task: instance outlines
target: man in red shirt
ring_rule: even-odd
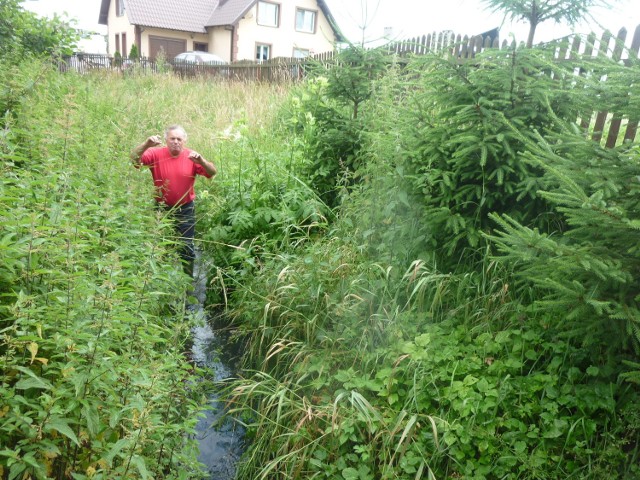
[[[151,136],[133,150],[130,157],[136,169],[143,165],[149,167],[157,190],[156,201],[175,216],[177,230],[183,243],[180,249],[180,255],[184,263],[186,272],[192,276],[195,256],[194,240],[195,220],[194,200],[195,196],[194,185],[196,175],[201,175],[207,178],[213,178],[217,173],[217,169],[213,163],[208,161],[199,153],[186,148],[187,135],[184,129],[178,125],[172,125],[166,129],[165,136],[166,146],[162,147],[162,141],[158,135]]]

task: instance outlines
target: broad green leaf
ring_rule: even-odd
[[[43,379],[35,374],[32,370],[23,367],[17,366],[16,369],[24,373],[31,378],[24,378],[18,381],[15,386],[16,389],[21,389],[25,390],[33,388],[48,390],[53,388],[51,384],[47,380]]]
[[[119,440],[113,445],[108,453],[104,458],[110,465],[113,460],[120,452],[125,446],[129,444],[129,439],[124,438]]]
[[[149,473],[146,467],[146,464],[144,458],[138,455],[134,455],[131,460],[131,462],[137,469],[142,479],[154,479]]]
[[[356,480],[359,478],[359,474],[357,470],[354,468],[348,467],[350,468],[343,469],[342,472],[342,478],[346,480]]]
[[[69,425],[64,419],[57,417],[52,417],[47,423],[44,428],[45,431],[49,431],[54,430],[60,433],[68,438],[72,441],[78,446],[80,446],[80,444],[75,433],[73,431]]]
[[[96,436],[99,431],[99,416],[98,411],[95,405],[91,404],[85,404],[82,409],[82,414],[86,421],[87,427],[89,431],[92,436]]]
[[[27,348],[31,354],[31,363],[33,363],[36,357],[39,348],[38,343],[34,342],[30,342],[27,347]]]

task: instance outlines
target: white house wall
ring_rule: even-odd
[[[204,34],[146,27],[142,27],[140,51],[141,56],[149,56],[149,37],[154,36],[182,40],[186,40],[187,50],[194,50],[194,42],[207,43],[209,52],[214,53],[227,61],[236,60],[255,60],[256,44],[265,44],[271,47],[270,58],[293,56],[295,48],[308,51],[312,54],[333,51],[335,39],[332,29],[322,11],[318,6],[316,0],[280,0],[280,23],[278,28],[259,26],[256,20],[257,4],[253,6],[236,27],[237,42],[235,58],[231,58],[232,31],[224,27],[209,28],[209,32]],[[116,16],[116,1],[112,0],[109,5],[108,22],[108,54],[114,55],[116,51],[116,34],[120,40],[123,33],[126,34],[126,52],[120,52],[127,57],[132,46],[136,41],[135,27],[129,23],[127,13],[120,17]],[[295,30],[296,7],[317,12],[317,25],[315,34],[299,32]]]
[[[217,55],[226,61],[231,61],[231,49],[232,31],[222,27],[210,28],[208,40],[209,46],[209,52]]]
[[[280,2],[280,23],[278,28],[258,25],[256,20],[257,12],[257,4],[251,9],[239,23],[238,31],[237,60],[255,60],[257,43],[271,45],[271,58],[282,57],[292,57],[294,48],[308,50],[311,54],[327,52],[333,50],[335,39],[332,28],[315,0],[298,0],[294,2],[286,0]],[[299,32],[295,30],[296,8],[301,8],[317,12],[317,26],[315,34]]]
[[[110,1],[108,17],[108,40],[107,51],[109,55],[114,55],[117,50],[116,45],[116,34],[122,39],[122,34],[126,33],[127,52],[119,52],[126,57],[131,49],[131,45],[135,43],[135,32],[134,27],[130,25],[126,13],[122,16],[118,17],[116,14],[116,0]]]

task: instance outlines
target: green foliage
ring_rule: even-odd
[[[357,181],[344,190],[332,227],[318,242],[305,242],[303,248],[268,257],[235,291],[230,310],[237,336],[246,343],[245,376],[229,382],[225,397],[247,424],[251,443],[240,472],[240,478],[412,479],[416,478],[561,479],[638,478],[638,354],[629,349],[637,291],[631,272],[636,270],[633,212],[638,211],[636,182],[637,147],[628,145],[615,152],[595,147],[575,121],[607,106],[636,119],[635,101],[628,94],[629,79],[638,74],[631,68],[625,75],[609,62],[581,63],[586,76],[574,77],[574,65],[556,66],[544,52],[514,51],[477,58],[477,65],[460,65],[437,58],[412,60],[407,70],[394,69],[375,82],[360,117]],[[297,91],[289,108],[301,110],[293,118],[303,148],[318,145],[325,132],[306,109],[317,106]],[[600,212],[588,226],[605,225],[611,231],[571,233],[595,205]],[[339,104],[326,94],[328,81],[317,79],[307,87],[317,89],[324,105]],[[495,242],[509,254],[497,261],[490,256]],[[607,241],[595,249],[590,239]]]
[[[116,118],[115,109],[107,107],[109,100],[85,80],[45,70],[37,71],[42,78],[21,96],[21,103],[4,128],[0,144],[3,159],[0,178],[0,258],[0,397],[0,477],[5,478],[200,478],[195,441],[184,434],[193,431],[208,387],[207,382],[199,382],[182,355],[191,322],[183,320],[184,293],[188,284],[178,263],[169,223],[148,213],[147,190],[127,176],[127,146],[105,117]]]
[[[527,41],[527,47],[532,47],[537,26],[545,21],[552,20],[557,23],[566,22],[570,25],[574,25],[581,20],[589,17],[589,9],[595,7],[612,8],[612,2],[608,0],[563,0],[559,1],[549,0],[482,0],[490,10],[504,12],[506,17],[516,21],[525,20],[529,23],[530,28]]]
[[[638,148],[604,149],[594,143],[585,141],[578,132],[567,131],[560,135],[539,138],[527,155],[528,162],[544,168],[547,188],[539,193],[564,217],[565,230],[551,235],[524,226],[508,216],[491,215],[501,229],[492,239],[500,252],[499,261],[519,264],[517,275],[525,289],[533,285],[541,292],[535,301],[536,308],[550,311],[570,332],[570,336],[586,344],[602,344],[616,352],[630,349],[635,338],[635,351],[640,351],[640,285],[637,273],[640,268],[640,251],[635,241],[640,223],[640,170]]]
[[[330,67],[326,73],[328,79],[327,92],[328,96],[343,105],[351,107],[353,120],[357,118],[361,104],[373,96],[374,82],[385,74],[390,57],[381,49],[365,49],[353,45],[339,52],[334,65]]]
[[[295,133],[304,137],[304,154],[306,161],[300,174],[309,179],[311,184],[325,203],[331,207],[337,206],[340,202],[339,189],[349,186],[354,184],[356,175],[363,162],[361,151],[365,142],[364,129],[363,108],[373,93],[375,81],[385,73],[387,60],[381,50],[366,50],[354,46],[343,51],[337,56],[336,63],[328,66],[320,65],[312,70],[312,77],[290,104],[284,120]]]
[[[555,221],[545,200],[535,194],[543,185],[542,170],[539,165],[526,162],[522,153],[536,133],[553,129],[557,117],[576,120],[582,104],[582,89],[575,88],[573,76],[547,60],[547,54],[526,50],[491,53],[478,59],[476,65],[458,65],[453,61],[429,57],[415,62],[412,70],[418,78],[413,96],[406,101],[412,108],[405,113],[412,121],[407,122],[403,145],[408,161],[407,174],[413,178],[414,191],[424,206],[422,234],[443,260],[443,269],[456,264],[464,257],[483,250],[482,234],[489,231],[492,224],[488,217],[491,212],[507,214],[526,225],[535,225],[547,231]]]
[[[25,55],[47,56],[54,54],[71,54],[80,37],[76,30],[66,21],[57,16],[51,19],[37,17],[34,13],[25,11],[20,4],[19,0],[3,0],[0,4],[0,38],[4,39],[0,45],[0,59],[14,63],[19,63]]]
[[[131,45],[131,48],[129,54],[129,59],[131,60],[135,60],[139,58],[139,53],[137,45],[135,43]]]
[[[40,61],[29,62],[25,61],[16,65],[9,63],[5,63],[0,59],[0,77],[2,88],[0,91],[0,126],[5,127],[16,117],[23,106],[28,103],[35,90],[40,87],[41,81],[45,78],[45,74],[50,70],[50,66]],[[5,140],[8,144],[9,139]]]
[[[626,449],[637,451],[637,392],[616,381],[621,364],[604,353],[594,358],[593,352],[558,339],[558,331],[547,327],[548,319],[531,317],[510,302],[509,288],[487,270],[483,277],[441,275],[425,265],[416,264],[400,278],[373,265],[367,269],[353,247],[335,238],[312,247],[299,259],[283,258],[268,267],[268,291],[260,288],[260,278],[248,283],[238,313],[243,317],[239,327],[247,332],[250,350],[245,360],[259,370],[251,376],[230,383],[228,393],[237,414],[245,415],[252,441],[240,478],[293,477],[395,479],[467,477],[476,478],[570,478],[633,477],[640,473]]]
[[[241,284],[258,270],[265,260],[275,254],[282,254],[305,243],[325,230],[330,212],[313,190],[294,174],[300,163],[297,145],[284,143],[279,139],[274,139],[270,131],[251,135],[244,122],[239,122],[226,135],[225,161],[234,167],[224,178],[217,179],[214,196],[207,189],[201,192],[199,200],[201,210],[211,212],[199,221],[202,243],[210,248],[213,262],[228,275],[227,286],[231,291],[235,284]],[[221,300],[212,296],[209,301],[215,302]]]
[[[180,314],[187,282],[180,270],[168,224],[150,212],[151,186],[147,174],[128,168],[128,150],[143,138],[176,121],[186,125],[191,146],[216,162],[221,172],[213,182],[197,184],[198,239],[218,269],[208,294],[224,296],[235,338],[243,342],[242,372],[225,386],[224,399],[248,429],[249,448],[240,465],[239,478],[414,479],[418,478],[557,479],[638,478],[640,427],[638,359],[630,338],[637,324],[637,144],[606,151],[592,144],[574,122],[605,105],[632,117],[638,114],[636,97],[621,94],[638,72],[630,68],[625,75],[606,61],[585,65],[585,77],[573,77],[573,65],[558,69],[540,53],[516,51],[477,59],[476,69],[433,59],[371,76],[334,72],[296,89],[284,109],[289,129],[267,129],[287,92],[276,86],[182,81],[171,76],[65,75],[27,64],[1,74],[9,88],[1,93],[6,112],[0,144],[3,160],[0,185],[0,363],[3,404],[0,408],[0,476],[18,478],[199,478],[194,446],[189,438],[208,385],[198,382],[181,355],[190,324]],[[328,176],[313,176],[311,161],[332,169],[330,144],[352,153],[350,169],[339,168]],[[314,192],[337,193],[341,206],[330,211]],[[455,226],[437,215],[446,208],[465,223]]]

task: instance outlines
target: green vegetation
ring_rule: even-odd
[[[637,62],[624,66],[603,58],[556,65],[544,50],[522,50],[480,55],[473,66],[429,55],[396,63],[379,52],[347,51],[337,66],[318,69],[301,85],[228,84],[134,71],[129,74],[60,75],[43,62],[27,60],[0,71],[2,113],[0,203],[0,395],[0,477],[4,479],[202,478],[191,434],[211,388],[221,389],[233,415],[247,426],[248,449],[239,466],[238,478],[415,479],[561,479],[640,478],[640,254],[637,237],[640,220],[640,146],[630,142],[608,150],[591,141],[576,121],[605,107],[632,119],[640,118],[640,106],[628,87],[639,75]],[[188,282],[179,266],[169,225],[152,207],[149,176],[128,166],[129,148],[175,121],[185,125],[191,146],[216,162],[221,174],[211,183],[198,183],[198,236],[202,250],[214,263],[207,296],[213,314],[222,308],[243,354],[239,376],[212,387],[183,357],[192,321],[183,312]]]
[[[581,20],[590,17],[589,12],[593,7],[612,8],[616,0],[562,0],[558,1],[550,0],[483,0],[484,4],[495,12],[499,11],[512,20],[524,20],[529,23],[529,31],[526,46],[532,48],[537,27],[542,23],[551,20],[557,23],[565,22],[573,26]]]
[[[10,61],[16,63],[20,62],[26,55],[33,55],[38,56],[56,54],[70,54],[80,38],[79,34],[63,19],[57,16],[52,19],[41,18],[34,14],[23,9],[19,0],[3,0],[0,4],[0,37],[2,41],[0,45],[0,58],[4,62]]]
[[[242,85],[218,86],[215,97],[208,95],[210,84],[193,82],[185,95],[185,83],[169,76],[125,78],[115,75],[84,76],[60,75],[45,64],[34,60],[3,71],[2,83],[13,87],[3,92],[4,126],[0,140],[2,171],[0,183],[0,372],[0,478],[103,478],[201,478],[193,432],[212,386],[204,373],[188,364],[184,355],[192,322],[183,312],[188,284],[174,250],[173,230],[153,206],[149,173],[133,169],[127,156],[133,145],[173,121],[177,98],[182,104],[193,147],[216,158],[218,137],[234,117],[247,123],[247,130],[258,129],[257,120],[268,121],[268,112],[282,92],[276,88]],[[228,173],[234,168],[218,161]]]
[[[638,66],[619,67],[613,61],[578,59],[586,75],[575,77],[575,64],[556,65],[544,51],[490,52],[471,66],[433,57],[413,58],[406,67],[390,66],[383,77],[372,80],[370,96],[358,105],[357,164],[342,161],[354,152],[353,143],[334,141],[342,131],[325,118],[353,119],[352,106],[332,90],[331,70],[295,90],[281,115],[284,131],[297,134],[294,153],[300,150],[299,176],[321,161],[334,173],[337,206],[321,237],[311,233],[305,241],[253,253],[251,275],[235,285],[229,300],[238,338],[246,343],[244,378],[229,382],[226,396],[249,427],[252,443],[241,466],[241,478],[284,478],[405,479],[422,478],[639,478],[638,350],[640,346],[637,242],[640,162],[637,143],[604,150],[575,124],[583,113],[607,108],[637,119],[640,112],[627,93]]]

